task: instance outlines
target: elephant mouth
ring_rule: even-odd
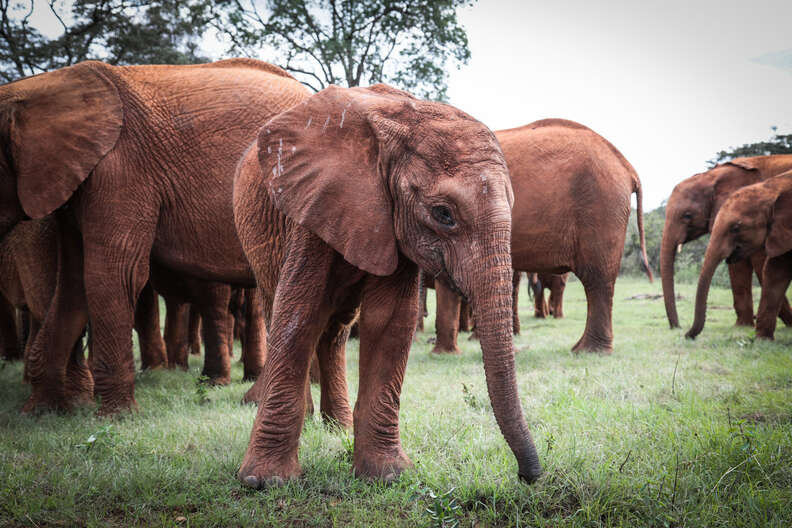
[[[442,253],[438,252],[441,270],[434,276],[435,280],[440,280],[454,293],[462,298],[465,302],[469,302],[468,297],[463,292],[461,288],[455,282],[447,268]]]

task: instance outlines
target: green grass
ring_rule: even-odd
[[[352,477],[348,436],[308,419],[299,448],[304,478],[279,489],[251,492],[234,479],[250,434],[255,408],[238,403],[249,384],[237,383],[203,393],[195,387],[201,363],[192,357],[190,373],[162,371],[141,373],[137,380],[138,413],[110,420],[97,419],[89,408],[73,415],[20,416],[17,412],[28,395],[19,364],[0,364],[0,525],[21,526],[97,525],[260,526],[437,526],[442,516],[467,526],[791,526],[792,511],[792,330],[780,327],[774,343],[754,342],[750,329],[736,328],[728,290],[712,290],[706,328],[695,343],[668,329],[661,299],[627,300],[637,294],[658,295],[661,285],[627,277],[617,283],[614,314],[615,350],[612,356],[573,355],[569,350],[581,334],[585,319],[585,299],[579,281],[567,287],[564,320],[534,320],[527,294],[521,294],[522,335],[515,339],[520,397],[546,472],[531,488],[516,480],[516,463],[497,428],[489,405],[478,344],[461,335],[462,357],[430,356],[433,315],[412,349],[402,395],[401,428],[404,447],[416,465],[390,487]],[[694,285],[678,285],[680,318],[686,325],[691,321]],[[357,387],[357,341],[347,347],[350,388],[353,398]],[[241,366],[235,363],[233,379],[241,380]]]

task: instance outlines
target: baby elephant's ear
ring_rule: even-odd
[[[792,191],[787,191],[780,194],[773,206],[771,223],[769,227],[768,234],[765,244],[765,248],[768,258],[776,257],[792,250]]]
[[[393,223],[393,206],[386,171],[393,148],[384,148],[405,131],[405,127],[382,115],[381,109],[398,103],[395,95],[387,95],[366,89],[348,89],[332,86],[308,98],[299,105],[275,117],[260,130],[258,141],[259,159],[270,194],[277,208],[286,215],[321,238],[358,268],[376,275],[388,275],[394,272],[398,261],[398,252]]]

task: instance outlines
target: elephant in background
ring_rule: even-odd
[[[21,222],[0,242],[0,299],[16,309],[29,311],[29,333],[26,349],[26,378],[33,386],[33,393],[22,411],[30,411],[40,408],[67,410],[72,406],[72,398],[80,404],[89,401],[93,395],[93,379],[84,361],[82,339],[88,319],[83,283],[83,271],[78,231],[67,221],[57,218],[60,212],[41,219]],[[142,290],[135,314],[135,330],[138,334],[141,354],[141,369],[161,368],[167,364],[164,342],[160,333],[158,297],[148,283]]]
[[[68,222],[62,222],[55,218],[63,212],[40,219],[20,222],[0,241],[0,294],[7,303],[15,308],[30,310],[30,329],[25,351],[25,378],[32,385],[32,394],[21,410],[28,413],[41,407],[67,411],[75,404],[91,401],[93,397],[93,379],[84,358],[82,338],[88,318],[82,283],[82,268],[78,234]]]
[[[134,328],[138,335],[142,370],[164,368],[169,365],[166,347],[161,331],[159,309],[159,298],[149,281],[144,287],[139,296],[135,311],[135,323]]]
[[[677,184],[667,202],[665,223],[662,239],[660,268],[666,313],[671,328],[679,328],[674,285],[674,260],[682,245],[711,232],[719,210],[732,193],[746,186],[761,182],[792,169],[792,155],[773,155],[737,159],[718,165],[703,173],[697,174]],[[729,273],[738,325],[753,326],[752,276],[755,272],[760,281],[765,258],[764,251],[760,250],[745,259],[728,262]],[[780,316],[787,326],[792,325],[792,312],[788,302],[783,302]]]
[[[534,315],[537,318],[545,318],[551,315],[556,319],[564,317],[563,312],[563,295],[568,279],[568,273],[561,274],[539,273],[529,273],[529,287],[533,293],[535,306]],[[519,284],[519,275],[515,273],[516,278],[514,304],[516,312],[517,306],[517,292]],[[545,298],[544,291],[550,290],[549,301]]]
[[[427,299],[427,289],[436,289],[434,278],[422,271],[421,272],[419,302],[419,316],[417,328],[418,331],[424,331],[424,326],[423,321],[424,317],[428,316]],[[459,312],[458,331],[469,332],[473,330],[473,320],[472,311],[468,302],[464,300],[462,300]]]
[[[218,369],[222,362],[230,361],[234,338],[239,337],[242,349],[243,381],[251,381],[256,379],[265,360],[266,354],[266,331],[260,298],[255,288],[233,289],[228,285],[212,284],[204,294],[204,303],[210,303],[202,308],[194,303],[184,302],[185,291],[165,298],[167,307],[165,334],[169,368],[188,369],[188,355],[199,355],[201,344],[201,310],[226,311],[222,336],[205,336],[204,341],[208,343],[224,338],[230,355],[214,359],[206,358],[202,375],[209,377],[212,384],[226,384],[230,382],[230,377],[221,378],[211,376],[216,371],[222,374],[225,370],[225,365]],[[207,287],[194,281],[189,281],[188,291],[196,292],[196,288]],[[207,355],[218,347],[207,346]]]
[[[694,323],[685,336],[695,338],[704,329],[707,297],[713,274],[718,264],[724,259],[729,263],[747,259],[760,250],[764,253],[764,266],[761,271],[762,285],[761,296],[756,323],[756,336],[760,338],[773,339],[777,316],[787,300],[785,294],[792,278],[792,171],[734,191],[721,206],[714,220],[697,288]]]
[[[205,65],[117,67],[90,61],[0,86],[0,129],[4,154],[0,155],[0,236],[26,216],[37,220],[58,209],[79,229],[84,267],[84,285],[92,336],[90,361],[97,395],[101,398],[100,415],[136,407],[131,333],[138,296],[149,279],[150,264],[169,273],[204,281],[253,288],[255,280],[235,233],[231,198],[234,170],[240,157],[255,137],[257,129],[272,116],[292,106],[307,95],[307,90],[280,68],[251,59],[233,59]],[[220,335],[225,318],[203,319],[207,331]]]
[[[632,166],[612,144],[592,130],[578,123],[561,119],[544,119],[519,128],[495,132],[508,165],[515,198],[512,212],[511,257],[514,270],[561,274],[573,271],[583,284],[588,304],[586,325],[583,335],[573,347],[573,351],[597,351],[610,354],[613,348],[612,309],[615,282],[619,271],[630,211],[631,194],[636,193],[638,226],[643,264],[650,281],[653,279],[646,254],[643,220],[641,180]],[[454,352],[458,350],[455,342],[441,342],[441,335],[456,335],[453,331],[438,328],[438,351]],[[438,304],[456,312],[451,290],[438,291]],[[454,315],[438,316],[438,321],[454,325]]]
[[[268,356],[264,369],[252,388],[259,406],[248,447],[238,475],[243,484],[254,488],[280,484],[301,474],[297,453],[306,405],[304,390],[313,353],[319,354],[323,402],[329,389],[335,401],[347,401],[343,356],[348,326],[360,312],[360,383],[354,413],[354,473],[360,476],[392,481],[411,463],[401,447],[398,418],[401,387],[418,315],[419,267],[469,299],[477,316],[487,383],[496,419],[518,462],[520,477],[531,483],[542,472],[517,393],[511,330],[511,260],[509,250],[512,194],[505,162],[494,135],[483,125],[451,106],[415,99],[407,93],[382,85],[366,88],[329,87],[265,123],[257,139],[240,161],[234,187],[234,211],[238,235],[255,275],[269,319]],[[339,369],[338,386],[325,386],[328,366]]]

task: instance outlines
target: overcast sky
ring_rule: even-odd
[[[637,169],[643,184],[646,210],[659,206],[679,181],[701,171],[720,149],[770,138],[773,124],[779,127],[778,133],[792,134],[792,0],[662,0],[567,0],[553,1],[483,0],[459,14],[467,30],[472,56],[470,63],[450,75],[449,100],[495,130],[519,126],[541,118],[560,117],[584,123],[612,142]]]

